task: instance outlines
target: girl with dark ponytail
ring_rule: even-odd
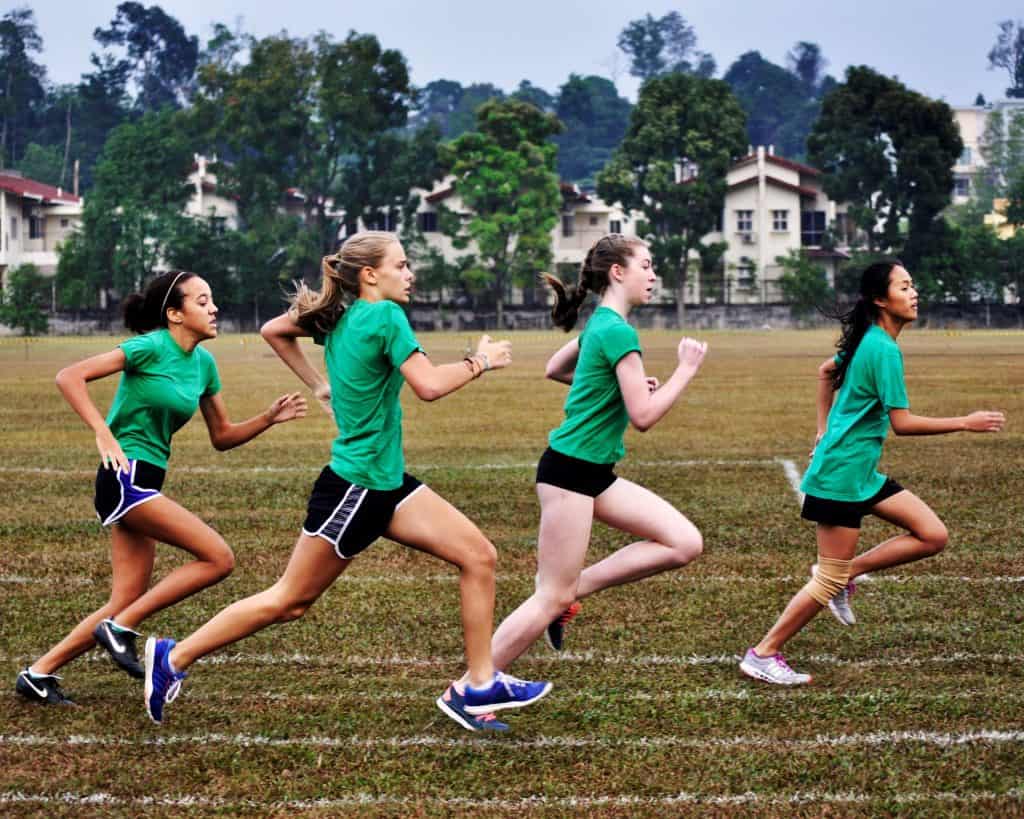
[[[154,277],[143,293],[130,295],[123,302],[125,323],[136,334],[113,350],[68,366],[57,373],[57,386],[70,405],[94,432],[101,461],[95,481],[95,508],[102,525],[111,527],[112,590],[108,602],[84,619],[64,639],[17,676],[16,691],[31,700],[46,704],[69,703],[54,672],[97,643],[108,651],[118,666],[136,679],[145,676],[136,652],[137,627],[145,618],[223,579],[233,570],[234,556],[220,535],[204,522],[161,493],[173,435],[200,408],[214,447],[221,451],[241,445],[274,425],[306,414],[305,400],[298,394],[280,396],[265,412],[239,424],[230,422],[220,391],[220,382],[214,358],[199,343],[217,337],[217,310],[208,284],[194,273],[174,271]],[[157,540],[191,553],[195,560],[175,569],[149,589]],[[119,372],[123,373],[113,403],[105,419],[88,394],[87,383]]]
[[[579,600],[607,588],[632,582],[688,564],[703,552],[702,534],[682,513],[650,490],[615,475],[614,466],[624,455],[623,435],[628,424],[646,432],[666,414],[701,366],[707,345],[685,337],[678,345],[678,366],[663,386],[645,374],[637,331],[625,321],[632,308],[649,302],[656,279],[648,246],[639,239],[613,234],[601,238],[588,252],[575,287],[568,287],[552,276],[544,277],[555,292],[554,323],[566,331],[573,329],[586,296],[593,291],[601,300],[582,333],[559,349],[547,363],[546,377],[570,385],[563,423],[549,435],[549,447],[540,459],[536,479],[541,510],[536,591],[499,626],[492,641],[495,664],[504,669],[545,633],[553,650],[562,650],[565,625],[579,612]],[[583,568],[594,518],[637,539],[587,568]]]
[[[962,417],[930,418],[911,414],[905,387],[902,354],[895,340],[905,326],[917,318],[918,297],[909,274],[898,260],[887,259],[869,265],[862,273],[859,296],[852,308],[831,312],[843,324],[837,354],[821,364],[818,371],[817,408],[818,430],[810,465],[800,486],[805,497],[801,516],[817,523],[818,562],[811,568],[811,580],[792,599],[776,623],[758,644],[748,650],[739,668],[750,677],[779,685],[808,684],[812,676],[791,670],[780,652],[783,645],[827,605],[840,624],[851,626],[856,622],[850,603],[855,578],[941,553],[949,537],[945,525],[925,502],[876,470],[889,426],[898,435],[928,435],[959,431],[998,432],[1006,420],[1000,411],[978,411]],[[870,513],[907,531],[855,556],[862,518]]]

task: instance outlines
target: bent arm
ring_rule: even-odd
[[[239,423],[231,423],[221,393],[210,396],[203,396],[200,400],[200,408],[208,428],[211,443],[219,451],[227,450],[243,444],[265,431],[275,424],[302,417],[306,414],[306,403],[299,393],[287,394],[276,399],[265,412]]]
[[[414,351],[399,368],[402,374],[418,398],[425,401],[434,401],[459,389],[475,379],[481,372],[482,365],[475,364],[468,359],[460,362],[438,365],[434,365],[422,351]]]
[[[966,416],[937,418],[914,415],[906,409],[891,409],[888,414],[893,431],[898,435],[932,435],[963,431],[986,432],[999,432],[1005,423],[1005,414],[995,411],[976,411]]]
[[[644,432],[653,426],[667,413],[696,373],[696,368],[680,364],[669,379],[652,392],[648,383],[640,354],[634,351],[627,354],[616,365],[615,371],[630,421],[637,430]]]
[[[68,366],[59,371],[55,379],[57,387],[70,405],[95,434],[97,447],[103,467],[108,468],[113,466],[123,471],[129,471],[128,460],[103,417],[89,395],[86,383],[124,370],[126,360],[125,352],[120,347],[112,351],[95,356]]]
[[[818,378],[816,394],[817,422],[817,435],[819,440],[824,434],[827,427],[827,421],[834,399],[834,391],[831,379],[837,366],[833,357],[824,361],[818,368]]]
[[[546,364],[545,377],[565,384],[572,385],[575,369],[580,354],[579,336],[568,342],[553,354]]]
[[[297,340],[302,337],[310,337],[310,333],[296,323],[289,313],[285,313],[265,323],[260,330],[261,335],[279,357],[316,396],[318,390],[328,389],[328,384],[326,380],[309,361]]]

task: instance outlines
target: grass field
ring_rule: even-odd
[[[463,731],[438,712],[432,701],[462,666],[456,576],[446,565],[384,541],[373,546],[300,622],[263,632],[196,666],[160,728],[144,715],[141,687],[93,651],[64,669],[64,686],[79,708],[39,708],[14,696],[15,674],[107,598],[109,544],[90,507],[96,456],[91,435],[59,397],[52,376],[66,362],[112,348],[110,338],[0,341],[0,683],[0,815],[436,815],[906,815],[1024,816],[1024,334],[908,332],[902,338],[912,411],[933,416],[997,407],[1009,415],[1004,434],[889,439],[882,468],[933,505],[950,529],[950,545],[940,557],[865,581],[854,601],[859,623],[846,630],[825,613],[787,647],[790,663],[815,675],[814,685],[784,691],[745,679],[737,670],[738,655],[759,638],[804,579],[814,554],[813,526],[801,520],[792,480],[804,467],[814,428],[814,375],[834,339],[821,332],[717,332],[704,335],[711,348],[703,370],[670,415],[644,436],[630,430],[620,473],[661,493],[693,519],[705,535],[705,555],[688,569],[591,597],[568,633],[565,655],[538,644],[511,671],[556,684],[546,701],[511,717],[512,734],[488,738]],[[542,380],[543,362],[563,337],[540,332],[514,335],[515,365],[432,405],[403,392],[408,468],[473,517],[499,548],[498,618],[518,604],[532,587],[537,505],[531,478],[548,431],[560,418],[564,387]],[[315,407],[312,414],[226,454],[213,451],[199,418],[178,433],[165,491],[215,526],[235,549],[238,567],[229,579],[144,624],[145,632],[183,636],[231,601],[267,586],[283,569],[303,517],[307,492],[328,454],[331,424]],[[252,414],[297,383],[257,337],[226,336],[208,345],[219,361],[227,406],[236,419]],[[642,333],[648,372],[664,377],[671,371],[677,335]],[[435,362],[460,356],[466,336],[422,335]],[[618,533],[597,526],[590,555],[600,557],[626,542]],[[863,543],[872,543],[890,531],[876,520],[865,525]],[[117,384],[110,378],[92,390],[106,408]],[[172,549],[162,549],[158,572],[181,559]]]

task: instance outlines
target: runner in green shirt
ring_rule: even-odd
[[[241,445],[275,424],[305,415],[306,401],[297,393],[277,398],[265,412],[239,424],[230,422],[220,391],[220,382],[213,356],[198,344],[217,335],[217,310],[208,283],[193,273],[175,271],[153,278],[143,294],[129,295],[124,303],[126,325],[138,335],[121,343],[116,349],[66,367],[57,375],[57,385],[71,406],[95,432],[101,463],[96,480],[95,508],[102,524],[111,530],[113,579],[110,601],[79,623],[68,636],[17,676],[16,691],[31,700],[48,704],[68,702],[54,672],[98,642],[128,674],[141,679],[144,673],[137,656],[135,629],[145,618],[226,577],[234,567],[233,553],[218,533],[194,515],[161,493],[173,434],[201,408],[213,445],[221,451]],[[177,568],[149,589],[157,540],[189,552],[196,559]],[[119,386],[106,421],[88,395],[87,382],[122,372]]]
[[[662,385],[645,373],[638,336],[625,319],[633,307],[649,302],[656,279],[649,249],[642,240],[611,233],[598,240],[586,255],[577,286],[568,288],[553,276],[546,277],[558,297],[552,314],[556,325],[569,332],[576,324],[579,310],[589,292],[600,295],[600,302],[581,334],[563,346],[548,362],[546,377],[570,385],[563,423],[549,435],[549,448],[540,459],[536,479],[541,510],[536,591],[502,622],[491,641],[496,665],[505,669],[545,632],[553,649],[561,650],[565,624],[579,611],[579,600],[607,588],[631,582],[688,564],[702,553],[703,543],[699,529],[670,503],[644,487],[614,475],[615,462],[624,456],[623,435],[628,423],[645,432],[666,415],[702,364],[707,345],[685,337],[678,343],[678,363],[671,377]],[[594,518],[638,539],[587,568],[583,568]]]
[[[439,708],[461,726],[471,731],[508,729],[491,712],[530,705],[548,693],[551,684],[519,680],[495,671],[490,646],[494,604],[496,549],[474,524],[457,509],[404,470],[399,392],[407,380],[418,398],[431,401],[452,393],[490,369],[506,367],[511,361],[511,343],[483,337],[473,355],[460,362],[434,366],[418,344],[401,305],[409,303],[414,277],[395,234],[367,230],[346,239],[338,253],[323,259],[323,287],[318,293],[301,286],[290,311],[263,326],[263,336],[334,417],[338,431],[328,463],[314,485],[302,530],[283,576],[271,588],[231,605],[179,644],[167,638],[147,640],[147,709],[154,722],[162,721],[164,704],[194,661],[272,624],[299,618],[366,547],[381,536],[436,556],[459,568],[463,626],[468,672],[465,685],[453,683],[436,702]],[[327,380],[311,365],[298,341],[305,335],[324,345]]]
[[[1005,422],[1002,412],[980,411],[956,418],[929,418],[911,414],[904,384],[902,355],[895,341],[904,327],[917,318],[918,296],[909,273],[894,259],[868,265],[862,274],[858,301],[848,312],[835,315],[843,325],[838,354],[820,365],[817,397],[818,433],[810,464],[800,488],[805,494],[802,516],[817,523],[818,561],[812,569],[812,580],[795,596],[762,641],[747,651],[739,668],[750,677],[781,685],[809,684],[812,676],[789,668],[780,648],[827,605],[839,622],[849,626],[856,622],[850,604],[856,577],[941,553],[949,537],[945,526],[928,504],[876,470],[889,426],[899,435],[926,435],[959,431],[998,432]],[[871,513],[907,531],[855,557],[862,517]]]

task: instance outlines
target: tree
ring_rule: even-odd
[[[450,143],[441,143],[441,163],[454,177],[454,187],[472,216],[463,224],[448,218],[441,223],[457,248],[466,249],[472,241],[477,247],[477,265],[467,271],[467,277],[488,288],[495,298],[498,328],[503,327],[505,300],[509,286],[534,281],[538,273],[549,268],[551,261],[551,231],[557,223],[561,197],[555,166],[556,147],[549,139],[562,129],[555,116],[519,100],[491,100],[481,106],[477,114],[477,130],[465,133]]]
[[[648,80],[642,88],[623,143],[598,177],[598,194],[608,202],[620,202],[624,207],[643,211],[654,234],[652,251],[663,279],[675,289],[678,320],[682,323],[685,307],[685,292],[690,254],[698,251],[703,236],[714,230],[724,203],[727,169],[746,150],[745,115],[726,82],[677,73]]]
[[[821,114],[808,140],[810,161],[824,171],[824,189],[832,200],[851,203],[848,212],[867,237],[869,250],[899,250],[911,269],[922,256],[938,215],[949,203],[953,186],[952,167],[964,148],[950,106],[909,90],[896,80],[882,76],[866,66],[848,68],[845,81],[824,98]]]
[[[45,99],[45,68],[34,59],[32,55],[42,53],[42,42],[32,10],[27,6],[13,9],[0,18],[0,168],[15,164],[21,157],[28,142],[38,109]]]
[[[979,142],[979,152],[984,162],[973,179],[976,196],[986,211],[993,209],[993,199],[1007,196],[1010,187],[1018,176],[1024,173],[1024,111],[1010,109],[1004,110],[995,109],[988,114],[984,130]]]
[[[22,264],[8,272],[6,289],[0,291],[0,322],[16,329],[20,328],[23,336],[32,336],[47,332],[48,327],[47,311],[49,306],[50,290],[48,282],[39,273],[34,264]]]
[[[556,105],[556,99],[552,95],[542,88],[535,86],[529,81],[524,79],[520,83],[516,91],[510,95],[511,98],[516,99],[532,104],[539,109],[546,112],[554,112]]]
[[[802,249],[788,251],[788,255],[775,258],[777,263],[784,269],[778,281],[779,287],[785,300],[790,304],[794,315],[799,316],[804,315],[835,299],[835,292],[829,284],[825,268],[813,262]]]
[[[987,301],[997,300],[1003,285],[1002,244],[991,227],[980,223],[956,225],[940,219],[932,233],[927,247],[915,269],[915,284],[925,301],[967,304],[980,300]]]
[[[988,54],[989,70],[1000,68],[1005,70],[1010,80],[1010,86],[1006,91],[1007,96],[1013,98],[1024,98],[1024,28],[1019,21],[1005,20],[998,24],[1000,32],[995,44]]]
[[[186,103],[191,93],[199,56],[198,37],[188,36],[180,23],[156,5],[147,7],[137,2],[121,2],[108,29],[96,28],[93,35],[99,44],[108,49],[115,47],[124,49],[125,55],[117,63],[128,68],[136,90],[135,107],[141,111],[152,111],[168,105],[179,109]]]
[[[825,69],[828,63],[821,52],[820,46],[815,43],[800,40],[787,54],[787,66],[790,72],[800,80],[809,96],[815,96],[825,78]]]
[[[605,165],[621,142],[626,131],[632,106],[629,101],[619,95],[613,83],[604,77],[572,75],[559,91],[555,113],[565,126],[565,132],[553,138],[559,147],[558,158],[558,170],[562,179],[571,180],[585,187],[593,187],[596,173]]]
[[[55,186],[61,185],[62,152],[57,146],[45,146],[34,143],[29,143],[23,157],[17,164],[17,168],[25,177]]]
[[[631,62],[630,73],[644,81],[670,72],[693,73],[703,77],[712,77],[716,68],[714,59],[710,54],[696,50],[697,36],[692,26],[677,11],[673,11],[656,20],[649,12],[644,18],[630,21],[620,34],[617,42],[618,48],[627,54]]]

